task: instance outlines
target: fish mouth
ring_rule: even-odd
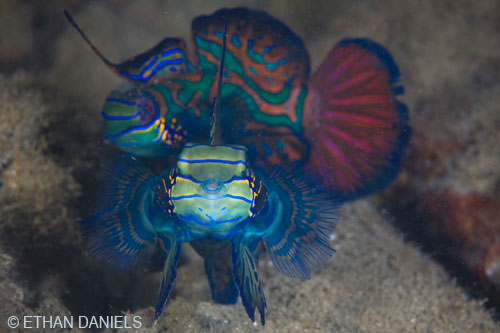
[[[216,194],[220,192],[224,186],[224,184],[220,181],[213,179],[212,179],[204,181],[201,185],[202,189],[208,194]]]

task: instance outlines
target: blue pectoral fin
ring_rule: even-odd
[[[190,242],[191,246],[195,249],[198,254],[204,258],[204,262],[205,270],[211,290],[212,296],[214,303],[223,304],[233,304],[237,301],[239,293],[232,276],[231,249],[231,243],[218,240],[214,238],[207,237],[206,239]]]
[[[233,268],[233,278],[239,290],[242,302],[249,317],[252,321],[255,321],[255,317],[254,313],[256,306],[259,311],[262,325],[265,325],[265,314],[266,300],[261,285],[257,270],[257,262],[254,256],[253,252],[245,242],[236,237],[233,239],[231,255]]]
[[[100,176],[100,199],[101,208],[100,212],[90,219],[79,221],[84,230],[84,240],[89,254],[106,267],[114,271],[121,271],[147,262],[155,250],[157,235],[144,211],[145,207],[144,200],[146,195],[149,182],[155,178],[150,172],[131,156],[123,156],[106,162],[102,166]]]
[[[295,278],[310,279],[311,270],[323,264],[334,252],[329,243],[329,237],[336,225],[338,217],[339,200],[328,194],[318,193],[313,190],[314,185],[305,179],[302,172],[289,172],[277,167],[271,176],[264,183],[268,192],[267,204],[257,218],[268,226],[263,236],[264,243],[271,259],[277,269],[286,275]]]
[[[157,320],[161,315],[171,290],[177,274],[176,267],[179,257],[181,246],[181,242],[172,234],[163,232],[158,235],[164,260],[164,264],[157,303],[155,309],[155,320]]]
[[[101,164],[98,179],[98,187],[100,210],[101,212],[108,211],[112,211],[117,212],[122,210],[131,206],[132,202],[137,199],[141,192],[139,188],[148,181],[152,180],[156,178],[150,170],[134,157],[128,154],[125,154],[106,160]]]
[[[88,220],[80,222],[83,226],[84,230],[84,241],[90,255],[104,266],[118,272],[137,266],[146,264],[152,255],[155,249],[156,239],[156,234],[149,223],[141,218],[136,210],[130,209],[124,209],[119,212],[115,212],[99,214]]]

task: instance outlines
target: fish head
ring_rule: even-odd
[[[223,238],[237,231],[255,215],[256,200],[260,192],[261,182],[256,180],[254,175],[248,165],[247,150],[244,146],[230,145],[187,144],[181,153],[175,168],[169,173],[166,188],[170,212],[178,217],[179,222],[190,232]]]

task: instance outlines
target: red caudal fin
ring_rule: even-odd
[[[409,140],[410,132],[406,106],[396,100],[396,96],[404,91],[402,87],[396,85],[400,75],[397,66],[386,49],[369,39],[344,39],[335,46],[310,80],[311,93],[308,97],[304,114],[303,125],[307,141],[311,143],[311,153],[306,167],[312,172],[323,176],[322,184],[326,190],[340,193],[346,199],[352,199],[385,187],[393,180],[399,171],[401,156]]]

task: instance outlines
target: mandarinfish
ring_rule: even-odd
[[[89,253],[109,267],[119,271],[147,261],[152,255],[158,242],[163,253],[164,265],[156,309],[156,319],[160,316],[176,276],[176,267],[182,242],[189,242],[203,258],[214,302],[226,304],[235,303],[239,295],[251,320],[257,307],[264,325],[266,303],[257,270],[259,244],[263,244],[276,269],[292,278],[309,279],[313,269],[323,264],[334,253],[328,239],[336,224],[340,204],[386,187],[399,172],[401,158],[410,136],[406,107],[395,98],[404,89],[397,85],[399,70],[386,49],[369,39],[344,39],[337,43],[315,73],[311,76],[308,54],[300,39],[282,23],[263,12],[239,8],[218,10],[214,15],[197,17],[192,23],[194,54],[190,55],[183,40],[168,37],[150,50],[120,64],[114,64],[101,55],[66,12],[69,21],[109,67],[130,83],[110,93],[102,109],[105,138],[129,154],[105,162],[101,174],[102,207],[94,217],[82,222]],[[155,176],[136,157],[160,157],[172,156],[177,161]]]

